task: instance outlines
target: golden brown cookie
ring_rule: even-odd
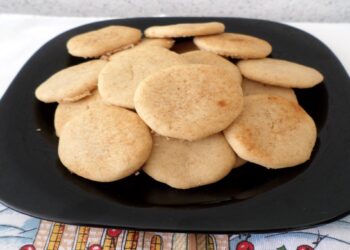
[[[233,72],[234,77],[237,77],[237,80],[241,82],[242,81],[242,77],[239,70],[237,66],[226,59],[222,57],[211,52],[210,52],[198,50],[197,51],[193,51],[181,54],[182,57],[186,59],[189,63],[194,64],[204,64],[213,65],[224,68],[228,70]]]
[[[236,161],[233,168],[236,168],[241,166],[247,163],[247,161],[241,158],[237,155],[236,156]]]
[[[272,49],[271,45],[266,41],[256,37],[242,34],[234,33],[223,33],[223,34],[207,36],[199,37],[194,37],[194,44],[202,50],[213,52],[220,55],[228,57],[244,59],[253,58],[263,58],[267,56],[271,53]]]
[[[186,189],[200,186],[216,182],[226,176],[231,170],[235,163],[235,155],[231,148],[221,133],[219,133],[193,142],[167,138],[159,135],[153,135],[153,147],[152,152],[143,169],[147,174],[156,180],[178,189]]]
[[[119,106],[134,109],[134,102],[133,100],[135,91],[139,83],[148,76],[163,69],[174,65],[185,64],[186,60],[176,53],[164,48],[157,46],[136,46],[135,48],[118,53],[112,56],[110,60],[111,60],[101,72],[98,81],[98,89],[103,100],[107,103]]]
[[[209,22],[205,23],[183,23],[170,25],[158,26],[152,26],[148,28],[144,31],[146,37],[153,38],[164,38],[168,37],[172,38],[183,37],[200,36],[205,35],[218,34],[224,32],[225,28],[224,24],[219,22]]]
[[[203,138],[221,131],[231,124],[235,118],[239,115],[242,110],[243,102],[242,91],[238,77],[233,76],[233,73],[225,69],[216,66],[200,64],[189,64],[170,67],[159,72],[151,75],[142,81],[136,90],[134,100],[136,109],[141,118],[156,132],[161,135],[191,141]]]
[[[279,96],[294,102],[298,104],[298,101],[293,89],[289,88],[280,87],[276,86],[268,85],[254,81],[244,78],[242,83],[243,95],[246,96],[260,94],[274,95]]]
[[[224,135],[235,152],[242,158],[246,160],[266,167],[275,169],[295,166],[308,160],[315,144],[317,133],[315,124],[312,118],[297,104],[289,101],[281,97],[266,95],[252,95],[244,98],[244,107],[240,116],[224,131]]]
[[[269,58],[264,58],[266,59],[245,60],[238,62],[238,66],[243,76],[249,79],[257,81],[263,83],[282,87],[293,88],[309,88],[315,86],[323,81],[323,76],[320,72],[313,68],[299,64],[284,60],[275,59]]]
[[[55,112],[54,123],[55,128],[56,132],[56,135],[59,136],[61,131],[63,127],[68,121],[81,114],[85,111],[97,105],[104,105],[99,94],[97,90],[91,94],[91,95],[84,98],[75,102],[70,102],[62,103],[58,104],[58,105]]]
[[[66,68],[58,72],[53,75],[40,85],[39,85],[35,91],[36,98],[43,102],[47,103],[56,102],[65,102],[76,101],[90,95],[93,90],[97,88],[97,79],[100,72],[104,66],[105,66],[106,62],[102,60],[93,60]]]
[[[152,138],[148,128],[139,117],[136,113],[114,106],[94,106],[66,123],[61,132],[58,149],[59,157],[62,163],[72,172],[87,179],[102,182],[107,182],[119,180],[132,174],[138,170],[148,158],[150,154],[152,146]]]
[[[140,43],[137,44],[137,46],[143,45],[147,45],[158,46],[169,49],[174,46],[175,41],[174,39],[168,38],[143,38]]]
[[[67,47],[69,54],[80,57],[89,58],[93,58],[97,57],[120,50],[131,47],[138,42],[141,38],[142,32],[138,29],[134,28],[125,26],[121,26],[113,25],[114,26],[109,26],[96,30],[77,35],[68,40]]]

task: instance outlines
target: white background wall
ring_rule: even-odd
[[[350,22],[350,0],[191,0],[127,0],[123,1],[119,0],[0,0],[0,13],[17,13],[46,15],[69,16],[92,16],[115,17],[157,16],[161,15],[178,16],[221,16],[242,17],[259,18],[282,21],[292,21],[333,22]]]

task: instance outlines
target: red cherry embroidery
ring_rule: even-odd
[[[118,229],[108,229],[107,231],[107,235],[111,237],[117,237],[121,234],[122,230]]]
[[[22,250],[35,250],[37,249],[33,246],[35,245],[29,244],[27,244],[23,246],[19,249]]]
[[[98,244],[94,244],[92,245],[87,249],[90,250],[102,250],[103,248]]]
[[[297,247],[297,250],[314,250],[314,248],[308,245],[301,245]]]
[[[246,240],[239,242],[236,247],[236,250],[254,250],[254,245],[250,242]]]

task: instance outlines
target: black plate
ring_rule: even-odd
[[[304,227],[331,220],[350,211],[350,111],[350,80],[343,67],[333,53],[322,43],[307,33],[285,25],[267,21],[232,18],[139,18],[135,19],[111,20],[85,25],[63,33],[46,44],[27,62],[15,79],[1,101],[0,110],[0,199],[8,206],[24,213],[51,220],[74,224],[100,225],[153,230],[223,232],[279,230]],[[54,134],[53,125],[53,117],[55,105],[48,105],[38,102],[34,97],[34,89],[50,75],[61,69],[81,61],[68,55],[65,46],[67,39],[77,34],[112,24],[129,25],[143,29],[152,25],[185,22],[215,21],[224,22],[228,31],[255,35],[269,41],[273,47],[272,57],[290,60],[314,67],[325,75],[325,82],[311,89],[296,91],[299,101],[315,120],[318,128],[318,141],[311,160],[301,166],[283,170],[269,170],[250,164],[234,171],[222,181],[212,185],[185,191],[175,190],[154,181],[143,174],[112,183],[106,184],[90,182],[69,173],[59,162],[57,154],[57,139]]]

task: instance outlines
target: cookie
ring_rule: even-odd
[[[271,85],[289,88],[309,88],[315,86],[323,81],[323,76],[320,72],[313,68],[285,60],[266,58],[264,59],[250,60],[246,60],[238,62],[238,66],[243,76],[249,79],[257,81],[263,83]]]
[[[266,41],[256,37],[252,36],[235,33],[223,33],[223,34],[207,36],[199,37],[194,37],[194,44],[202,50],[210,51],[217,54],[228,57],[244,59],[253,58],[263,58],[267,56],[271,53],[272,49],[271,45]]]
[[[106,63],[104,60],[93,60],[66,68],[58,72],[53,75],[40,85],[39,85],[35,91],[36,98],[43,102],[47,103],[58,102],[67,102],[76,101],[90,95],[93,90],[96,89],[98,76],[100,72]]]
[[[236,156],[236,160],[234,165],[233,168],[236,168],[241,166],[247,163],[247,161],[241,158],[237,155]]]
[[[173,51],[180,54],[192,51],[199,50],[199,48],[193,43],[193,39],[189,40],[186,39],[182,41],[176,41],[175,45],[172,48]]]
[[[237,80],[241,82],[242,81],[242,77],[239,70],[237,66],[226,59],[211,52],[203,51],[197,50],[199,51],[193,51],[185,53],[184,52],[181,56],[185,58],[189,63],[194,64],[205,64],[218,66],[226,69],[233,72],[235,78],[237,76]]]
[[[68,40],[67,45],[68,53],[74,56],[88,58],[93,58],[97,57],[120,50],[131,47],[138,42],[141,38],[142,34],[140,30],[135,28],[124,26],[107,26],[107,27],[77,35]]]
[[[151,38],[174,38],[183,37],[200,36],[205,35],[218,34],[224,32],[225,28],[224,24],[219,22],[209,22],[205,23],[183,23],[170,25],[158,26],[152,26],[148,28],[144,31],[146,37]]]
[[[118,53],[110,58],[111,60],[101,72],[98,81],[98,89],[103,100],[107,103],[132,109],[134,108],[134,102],[133,100],[135,91],[139,83],[145,78],[153,73],[170,66],[187,63],[184,59],[174,52],[170,51],[167,49],[157,46],[136,46],[135,48]]]
[[[157,135],[153,135],[153,147],[152,152],[143,169],[144,172],[154,179],[175,188],[182,189],[188,189],[216,182],[223,178],[230,172],[235,162],[235,155],[231,148],[221,133],[220,133],[192,142],[176,139],[172,139]]]
[[[152,138],[148,128],[139,117],[136,113],[114,106],[95,106],[72,119],[66,123],[61,132],[58,149],[59,158],[63,164],[72,172],[86,179],[102,182],[106,182],[115,181],[128,176],[137,171],[149,157],[152,146]]]
[[[244,78],[242,83],[243,95],[246,96],[259,94],[263,94],[279,96],[294,102],[298,104],[298,101],[293,89],[289,88],[280,87],[276,86],[268,85],[254,81]]]
[[[137,44],[137,46],[143,45],[147,45],[158,46],[163,47],[169,49],[174,45],[175,42],[176,41],[170,38],[143,38],[140,43]]]
[[[85,111],[90,109],[92,107],[99,105],[103,106],[104,105],[99,94],[98,95],[98,91],[94,91],[91,95],[84,98],[75,102],[70,102],[62,103],[58,104],[58,105],[55,112],[54,123],[56,134],[59,137],[61,131],[64,125],[70,120],[79,115]]]
[[[226,138],[233,149],[241,158],[268,168],[276,169],[295,166],[304,162],[309,159],[316,140],[317,133],[315,124],[312,118],[297,104],[278,96],[262,95],[252,95],[244,98],[244,108],[240,116],[223,132]]]
[[[170,137],[192,141],[197,140],[216,133],[223,130],[232,123],[242,110],[243,104],[243,96],[240,84],[239,77],[234,77],[232,72],[216,66],[200,64],[190,64],[174,66],[163,70],[148,77],[141,82],[136,90],[134,100],[136,109],[141,118],[145,121],[148,126],[160,135]]]

